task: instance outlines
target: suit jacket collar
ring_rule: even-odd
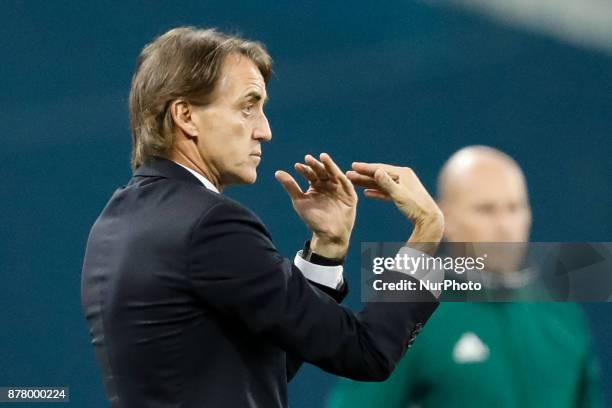
[[[154,177],[161,177],[174,179],[203,186],[202,182],[187,170],[170,160],[159,157],[153,157],[134,171],[133,176]]]

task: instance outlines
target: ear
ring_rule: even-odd
[[[174,123],[186,136],[190,137],[194,137],[198,136],[198,129],[193,119],[193,106],[186,101],[181,99],[176,100],[171,102],[170,109],[171,113]]]

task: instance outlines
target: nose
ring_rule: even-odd
[[[516,240],[517,223],[518,219],[510,214],[498,214],[496,218],[495,223],[497,227],[497,238],[500,242],[511,241]]]
[[[253,139],[265,142],[272,140],[272,135],[269,123],[267,118],[265,114],[261,114],[260,119],[256,125],[253,132]]]

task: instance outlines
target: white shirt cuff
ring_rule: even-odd
[[[400,269],[389,269],[398,272],[404,273],[412,277],[421,281],[427,281],[431,283],[440,283],[444,281],[444,269],[434,268],[420,268],[414,271],[408,271]],[[410,247],[404,246],[398,251],[398,255],[404,256],[405,255],[410,258],[418,258],[422,257],[429,258],[434,258],[429,255],[421,251],[419,251]],[[436,299],[440,298],[441,290],[429,290]],[[435,265],[435,261],[430,263]],[[425,264],[429,264],[427,261]],[[435,287],[439,287],[437,284]]]
[[[337,266],[327,266],[319,265],[309,262],[302,258],[302,250],[299,250],[294,259],[294,264],[302,273],[305,278],[311,281],[337,290],[343,284],[343,268],[341,265]]]

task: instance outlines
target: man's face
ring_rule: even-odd
[[[263,109],[267,96],[264,80],[258,68],[248,57],[237,54],[231,54],[225,60],[219,82],[212,96],[212,102],[205,106],[195,108],[192,117],[198,129],[198,149],[204,161],[222,185],[237,184],[250,184],[255,182],[257,176],[256,169],[261,160],[261,143],[271,140],[271,131]]]
[[[446,237],[449,241],[460,242],[524,242],[528,240],[531,223],[531,215],[524,178],[518,168],[494,160],[488,163],[486,161],[463,173],[460,177],[456,177],[452,195],[443,205],[446,223]]]

